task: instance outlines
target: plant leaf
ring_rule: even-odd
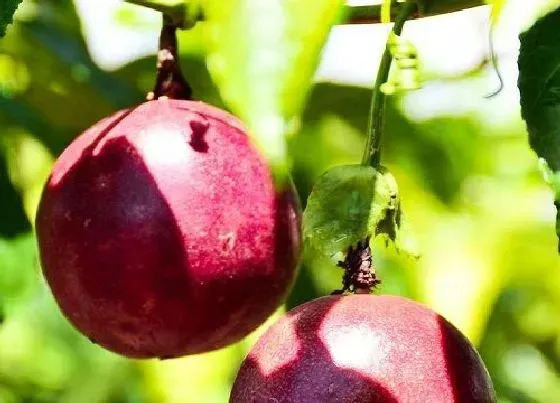
[[[367,237],[368,231],[368,224],[377,174],[374,168],[360,165],[341,165],[333,168],[323,174],[317,181],[307,201],[306,208],[303,215],[303,238],[306,249],[313,250],[335,263],[342,259],[348,247]]]
[[[401,231],[402,213],[396,180],[385,167],[380,167],[378,172],[373,167],[357,165],[341,165],[333,168],[323,174],[317,181],[307,201],[307,205],[303,215],[303,238],[307,256],[336,263],[343,258],[349,247],[370,236],[372,244],[374,238],[380,236],[395,243],[396,247],[413,256],[417,256],[416,251],[410,249],[410,239]]]
[[[520,35],[520,52],[518,61],[519,71],[518,87],[520,92],[521,108],[521,114],[527,125],[530,146],[534,149],[538,156],[544,159],[550,172],[549,178],[557,177],[560,172],[560,43],[558,39],[558,27],[560,23],[560,8],[536,22],[529,30]],[[555,205],[560,207],[560,180],[547,180],[555,194]],[[560,211],[557,211],[557,234],[560,239]]]
[[[272,166],[278,179],[286,178],[289,170],[285,141],[285,136],[297,128],[304,101],[319,60],[320,53],[332,25],[337,19],[343,0],[229,0],[208,0],[202,4],[207,22],[208,46],[207,62],[209,70],[220,91],[221,95],[232,111],[246,123],[257,144]]]
[[[18,7],[22,0],[0,0],[0,37],[3,37],[5,35],[7,26],[13,22],[13,16]]]

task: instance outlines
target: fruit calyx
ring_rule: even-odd
[[[157,74],[154,89],[147,94],[146,99],[149,101],[161,98],[166,98],[188,100],[192,100],[192,89],[184,77],[179,66],[178,47],[176,32],[180,26],[167,15],[163,13],[163,20],[162,29],[160,34],[159,49],[157,56]]]
[[[356,247],[350,246],[345,257],[344,261],[339,261],[337,266],[345,270],[343,277],[342,284],[342,289],[333,291],[332,295],[337,295],[342,294],[347,291],[357,294],[370,294],[375,287],[382,282],[377,277],[372,260],[371,249],[369,245],[370,238],[369,236],[362,241],[358,241]]]

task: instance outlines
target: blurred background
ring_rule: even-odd
[[[398,178],[405,210],[423,258],[415,261],[379,244],[373,255],[383,282],[378,292],[404,295],[426,303],[459,327],[479,349],[492,377],[501,402],[560,402],[560,260],[557,254],[552,196],[541,178],[535,154],[529,149],[524,124],[520,117],[517,72],[518,35],[558,1],[507,1],[491,35],[505,87],[496,97],[484,98],[498,87],[498,78],[490,63],[490,8],[483,7],[408,23],[404,35],[417,46],[424,85],[420,90],[390,98],[383,162]],[[160,18],[157,13],[113,0],[25,0],[0,47],[0,403],[27,402],[96,403],[147,402],[226,403],[237,368],[258,332],[238,344],[213,353],[162,362],[127,360],[103,350],[75,332],[60,314],[40,274],[32,223],[41,188],[57,155],[81,131],[115,110],[140,102],[152,86]],[[371,88],[388,28],[381,25],[335,26],[324,51],[315,86],[308,99],[300,133],[290,140],[294,179],[304,204],[316,178],[331,165],[360,162],[365,137]],[[205,68],[204,28],[202,24],[180,36],[181,63],[198,99],[224,106]],[[341,269],[304,264],[286,309],[339,287]]]

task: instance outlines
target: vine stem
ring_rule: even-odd
[[[412,14],[408,19],[413,19],[444,14],[487,5],[484,0],[456,0],[428,2],[424,0],[414,0],[418,5],[418,11]],[[382,4],[374,4],[370,5],[350,6],[348,5],[344,6],[344,14],[345,16],[339,24],[345,25],[352,24],[371,24],[382,23]],[[398,15],[406,5],[406,2],[402,2],[392,1],[390,14],[394,17]]]
[[[373,24],[381,22],[381,5],[377,4],[370,5],[352,6],[347,5],[343,6],[342,17],[338,25],[357,24]],[[175,21],[180,21],[188,12],[188,6],[195,0],[125,0],[126,2],[151,8],[158,11],[165,13],[173,17]],[[453,0],[451,1],[439,1],[431,3],[429,7],[419,13],[412,14],[409,18],[418,18],[455,12],[470,8],[482,6],[486,4],[484,0]],[[398,15],[406,3],[393,1],[391,8],[391,15]],[[204,21],[204,13],[200,10],[193,16],[193,20]]]
[[[362,165],[377,167],[380,163],[381,141],[384,128],[386,96],[381,90],[381,86],[388,80],[392,59],[389,42],[388,41],[381,59],[376,79],[372,93],[368,125],[368,135],[362,159]],[[417,4],[412,0],[408,0],[402,7],[395,20],[392,32],[397,35],[401,33],[405,23],[417,10]]]

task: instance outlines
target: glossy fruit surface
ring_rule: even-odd
[[[268,329],[251,350],[241,367],[231,393],[230,402],[239,403],[258,402],[315,403],[343,402],[364,403],[372,402],[403,403],[449,403],[453,402],[486,403],[495,401],[493,387],[487,371],[478,354],[463,334],[441,316],[424,306],[402,297],[363,295],[322,297],[297,307],[285,315]]]
[[[144,103],[137,107],[119,112],[99,122],[76,139],[60,156],[45,187],[36,219],[36,225],[41,262],[45,277],[63,313],[83,333],[93,341],[115,352],[132,357],[170,357],[213,350],[239,340],[257,327],[275,310],[285,297],[295,276],[300,246],[300,213],[297,195],[292,186],[276,191],[269,170],[237,119],[225,112],[201,102],[162,99]]]

